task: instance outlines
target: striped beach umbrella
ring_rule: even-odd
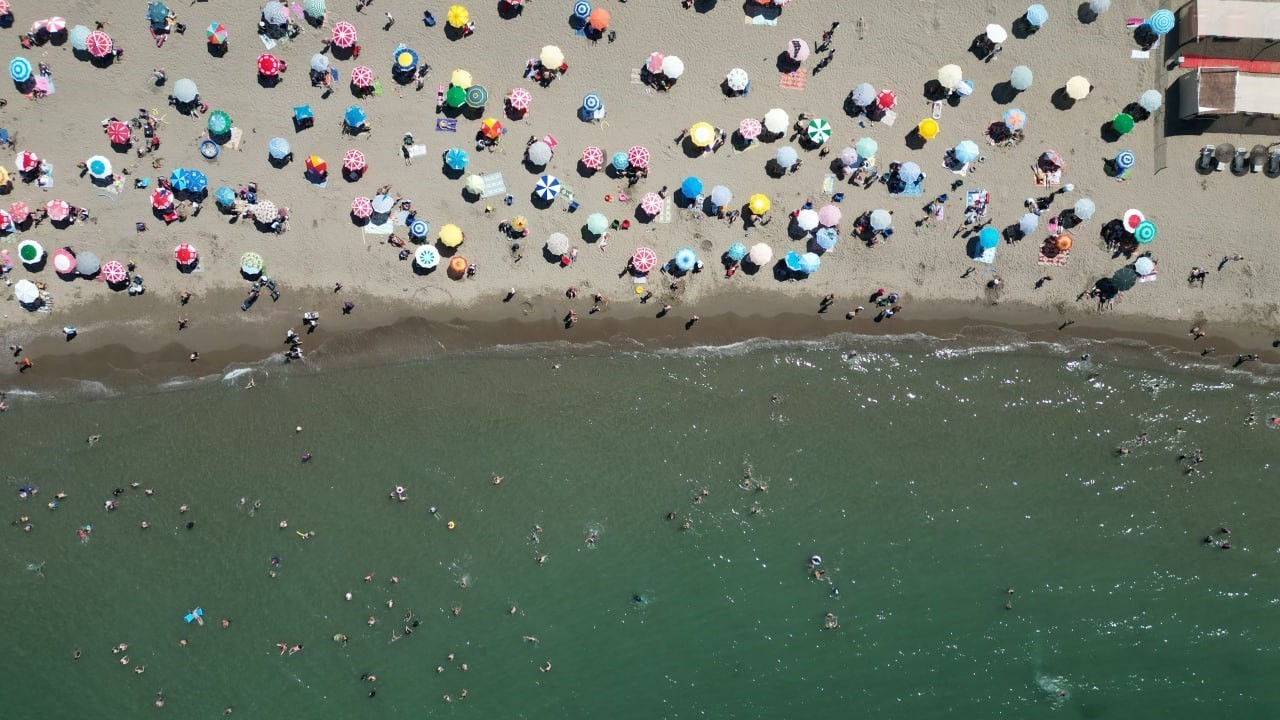
[[[131,128],[125,123],[118,121],[110,121],[106,128],[106,134],[111,144],[121,146],[127,145],[131,143]]]
[[[70,204],[61,199],[55,199],[48,202],[46,206],[46,210],[50,219],[54,221],[61,221],[66,220],[70,213]]]
[[[896,106],[897,100],[896,92],[887,89],[880,92],[876,97],[876,103],[879,108],[886,111],[891,110]]]
[[[1155,34],[1162,36],[1167,34],[1174,29],[1176,22],[1176,16],[1171,10],[1165,9],[1159,9],[1153,13],[1147,21],[1147,23]]]
[[[576,0],[573,6],[572,10],[574,18],[580,20],[584,20],[588,18],[592,11],[592,7],[587,0]]]
[[[254,276],[261,273],[264,267],[264,262],[262,257],[256,253],[249,252],[241,256],[241,271],[246,275]]]
[[[397,72],[406,73],[411,73],[416,71],[419,60],[418,54],[412,49],[402,47],[396,51],[394,58],[394,67]]]
[[[451,148],[445,153],[444,160],[445,164],[454,171],[461,171],[465,169],[469,163],[469,155],[464,149],[458,148]]]
[[[372,202],[370,198],[366,197],[356,197],[352,203],[351,210],[352,215],[360,219],[366,219],[372,216],[373,212]]]
[[[12,80],[17,83],[24,83],[30,79],[32,71],[32,67],[30,63],[26,58],[20,57],[16,57],[11,60],[9,69]]]
[[[1024,129],[1027,118],[1026,114],[1018,108],[1010,108],[1003,114],[1003,122],[1009,130],[1014,131]]]
[[[354,149],[350,149],[343,154],[342,165],[344,169],[350,172],[356,172],[363,171],[367,166],[365,155],[361,151]]]
[[[265,77],[273,77],[279,74],[281,66],[280,60],[270,53],[263,53],[258,57],[257,64],[258,73]]]
[[[55,34],[63,32],[67,26],[67,22],[64,17],[54,16],[45,21],[45,30],[51,34]]]
[[[561,183],[556,177],[549,175],[543,175],[536,181],[534,192],[537,197],[545,201],[550,201],[555,199],[561,193]]]
[[[521,111],[527,111],[530,106],[532,99],[531,93],[526,89],[522,87],[517,87],[512,90],[507,97],[507,101],[513,109]]]
[[[599,169],[603,166],[604,160],[604,152],[601,148],[594,146],[590,146],[585,148],[582,154],[581,161],[584,167],[595,170]]]
[[[1144,220],[1138,224],[1133,233],[1136,240],[1142,244],[1146,244],[1154,240],[1157,234],[1157,227],[1151,220]]]
[[[806,132],[809,139],[815,144],[821,144],[826,142],[831,137],[832,131],[830,123],[824,119],[816,118],[809,121]]]
[[[232,120],[228,113],[222,110],[216,110],[210,114],[207,124],[208,129],[211,135],[218,136],[226,135],[230,133],[232,126]]]
[[[108,34],[100,30],[93,30],[85,39],[86,48],[91,56],[99,58],[105,57],[113,52],[113,40]]]
[[[1126,170],[1134,166],[1136,159],[1133,153],[1127,150],[1123,150],[1115,156],[1115,166],[1120,170]]]
[[[180,265],[187,266],[195,264],[198,260],[199,254],[193,246],[187,243],[180,243],[174,250],[175,261]]]
[[[366,88],[372,86],[374,79],[373,72],[368,66],[356,66],[351,71],[351,84],[359,88]]]
[[[649,216],[656,216],[661,213],[664,207],[665,203],[664,199],[656,193],[652,192],[645,194],[642,198],[640,204],[640,209]]]
[[[582,100],[582,108],[586,113],[590,114],[600,110],[603,106],[602,100],[598,94],[594,92],[585,94]]]
[[[763,129],[761,122],[754,118],[746,118],[741,121],[738,130],[741,137],[747,140],[753,140],[759,137]]]
[[[331,35],[332,44],[337,47],[345,49],[353,47],[357,41],[357,33],[355,28],[351,23],[344,21],[340,21],[334,25]]]
[[[483,108],[488,100],[488,93],[486,88],[481,85],[471,85],[466,89],[465,96],[465,101],[468,106],[474,108]]]
[[[326,0],[303,0],[303,8],[305,14],[312,18],[318,19],[323,18],[327,10],[327,5]]]
[[[415,254],[415,263],[424,269],[432,269],[438,266],[440,259],[439,253],[434,246],[428,244],[420,247]]]
[[[424,220],[415,218],[413,222],[409,226],[409,231],[410,237],[417,239],[425,239],[429,233],[430,227],[428,222]]]
[[[39,167],[41,160],[34,152],[28,150],[24,150],[17,155],[16,164],[19,170],[24,173],[32,171]]]
[[[113,260],[103,264],[100,271],[102,278],[108,283],[113,285],[122,283],[128,281],[128,274],[127,267],[119,261]]]
[[[646,147],[640,146],[633,146],[627,152],[627,158],[629,165],[643,169],[649,167],[650,154]]]
[[[207,42],[211,45],[222,45],[227,42],[228,32],[225,26],[221,23],[217,22],[212,22],[206,31]]]
[[[631,258],[631,266],[636,272],[643,273],[647,273],[653,270],[658,264],[658,258],[656,253],[653,249],[646,247],[640,247],[635,250]]]

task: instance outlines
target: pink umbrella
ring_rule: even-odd
[[[370,87],[373,83],[373,72],[369,67],[363,66],[357,66],[351,70],[351,83],[357,87],[362,88]]]
[[[355,172],[364,170],[367,165],[365,156],[361,151],[354,149],[350,149],[343,155],[343,168],[348,171]]]
[[[6,211],[0,208],[0,230],[8,231],[13,229],[9,226],[11,226],[13,222],[12,216]]]
[[[128,278],[127,269],[121,262],[112,260],[103,264],[100,270],[100,277],[110,284],[116,284],[125,282]]]
[[[880,109],[887,111],[893,109],[896,105],[897,100],[896,93],[891,90],[883,90],[876,96],[876,102]]]
[[[28,207],[25,203],[19,201],[11,203],[9,211],[15,223],[23,223],[30,217],[30,211]]]
[[[112,121],[107,125],[106,132],[111,144],[116,145],[128,145],[131,141],[131,129],[127,124],[119,121]]]
[[[9,0],[0,0],[0,15],[9,14],[11,11]]]
[[[639,247],[633,254],[631,258],[631,266],[636,272],[643,273],[647,273],[653,270],[658,264],[658,257],[653,249],[646,247]]]
[[[508,96],[508,101],[513,109],[523,111],[527,111],[530,106],[532,99],[531,93],[525,88],[521,87],[517,87],[512,90]]]
[[[819,223],[823,226],[828,227],[833,227],[839,224],[842,217],[842,213],[839,207],[831,204],[827,204],[818,210]]]
[[[45,30],[48,21],[49,20],[45,19],[35,21],[32,25],[30,32],[34,34],[41,32],[39,31]]]
[[[45,28],[49,33],[54,34],[61,32],[66,29],[67,21],[62,17],[55,16],[47,20]]]
[[[281,64],[278,58],[269,53],[264,53],[259,56],[257,64],[259,74],[265,77],[273,77],[279,74],[281,68]]]
[[[21,172],[29,172],[37,168],[40,164],[40,159],[33,151],[23,151],[18,154],[16,162],[18,167]]]
[[[165,210],[173,205],[173,197],[171,192],[165,188],[156,188],[151,195],[151,202],[154,209],[159,210]]]
[[[754,118],[748,118],[741,121],[739,128],[739,133],[744,139],[753,140],[759,137],[763,129],[761,122]]]
[[[340,48],[349,48],[355,45],[357,38],[357,33],[355,27],[348,22],[343,21],[335,24],[332,31],[332,44]]]
[[[662,73],[662,65],[665,58],[664,54],[659,52],[652,52],[647,60],[645,66],[649,73]]]
[[[59,274],[64,275],[74,272],[76,265],[76,258],[64,248],[55,252],[52,257],[52,262],[55,272]]]
[[[102,58],[110,54],[113,49],[113,42],[110,36],[101,30],[94,30],[87,35],[85,39],[85,45],[88,52],[94,57]]]
[[[351,212],[356,217],[362,219],[370,218],[373,213],[372,201],[367,197],[356,197],[352,204]]]
[[[63,221],[70,215],[70,205],[64,200],[58,198],[47,203],[46,208],[49,218],[54,221]]]
[[[650,192],[643,196],[640,203],[640,207],[642,211],[651,216],[656,216],[661,212],[665,204],[663,198],[656,193]]]
[[[642,169],[648,167],[650,158],[650,153],[644,146],[633,146],[628,150],[627,155],[628,161],[631,166]]]
[[[809,57],[810,53],[810,49],[808,43],[802,39],[797,38],[789,41],[785,51],[788,57],[793,60],[799,62],[803,61]]]
[[[189,243],[182,243],[176,247],[174,251],[175,261],[180,265],[187,266],[195,263],[198,259],[198,252]]]
[[[595,146],[591,146],[584,149],[581,160],[584,167],[595,170],[599,170],[603,166],[604,160],[604,151],[600,148]]]

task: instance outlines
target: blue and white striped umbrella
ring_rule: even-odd
[[[600,97],[597,93],[592,92],[585,95],[582,100],[582,108],[588,113],[593,113],[599,110],[602,106],[602,101]]]
[[[465,169],[469,163],[469,156],[467,152],[460,148],[452,148],[445,153],[444,161],[448,167],[456,171],[460,171]]]
[[[1156,34],[1162,36],[1167,34],[1174,29],[1176,21],[1176,17],[1174,13],[1167,9],[1160,9],[1152,14],[1147,23]]]
[[[182,168],[177,168],[170,174],[170,184],[174,191],[185,191],[188,187],[188,178],[186,169]]]
[[[673,259],[673,263],[679,271],[687,272],[693,269],[697,263],[697,257],[695,253],[692,249],[686,247],[678,250]]]
[[[580,20],[584,20],[588,18],[592,10],[590,3],[585,0],[577,0],[573,7],[573,16]]]
[[[742,261],[748,254],[748,249],[743,243],[735,243],[728,249],[727,254],[730,259],[736,262]]]
[[[1131,151],[1125,150],[1117,154],[1114,162],[1117,168],[1121,170],[1132,168],[1136,161],[1134,154]]]
[[[1041,27],[1048,20],[1048,13],[1046,8],[1040,4],[1032,4],[1027,10],[1025,15],[1029,24],[1037,28]]]
[[[535,186],[534,192],[537,197],[543,200],[549,201],[553,200],[560,194],[561,188],[561,183],[556,177],[549,175],[542,175],[538,180]]]
[[[838,231],[832,227],[822,227],[815,234],[815,243],[825,251],[828,251],[835,247],[839,238]]]
[[[426,238],[429,232],[430,228],[429,224],[425,220],[419,219],[415,219],[409,227],[409,233],[411,238],[420,239]]]
[[[15,57],[11,62],[9,67],[10,75],[14,82],[19,83],[24,83],[31,77],[32,69],[31,63],[25,58],[21,57]]]

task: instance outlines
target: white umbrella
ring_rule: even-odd
[[[1089,0],[1088,4],[1091,10],[1096,14],[1100,14],[1110,9],[1111,4],[1111,0]]]
[[[1067,81],[1066,86],[1066,92],[1069,97],[1074,100],[1081,100],[1088,96],[1091,89],[1091,85],[1087,79],[1081,76],[1074,76]]]
[[[543,47],[540,54],[540,61],[546,67],[553,69],[560,67],[564,62],[564,53],[556,46],[549,45]]]
[[[479,195],[483,193],[485,188],[484,178],[480,175],[476,174],[472,174],[467,177],[465,183],[465,189],[472,194]]]
[[[796,217],[796,222],[798,227],[806,232],[815,229],[819,224],[819,217],[817,211],[810,209],[804,209],[799,212]]]
[[[1160,92],[1156,90],[1148,90],[1141,95],[1138,101],[1139,105],[1145,110],[1149,112],[1154,112],[1159,109],[1162,103],[1162,97]]]
[[[732,68],[726,76],[726,82],[729,88],[734,91],[741,92],[745,90],[749,83],[749,77],[747,71],[741,68]]]
[[[528,147],[527,154],[528,159],[531,164],[541,166],[547,164],[552,156],[552,149],[546,142],[539,140]]]
[[[1013,68],[1010,75],[1010,83],[1015,90],[1022,91],[1027,89],[1032,85],[1034,76],[1030,68],[1024,65],[1018,65]]]
[[[176,99],[182,103],[190,103],[194,101],[198,95],[198,89],[194,81],[184,78],[176,81],[173,88],[173,93]]]
[[[1073,209],[1073,214],[1082,221],[1087,221],[1093,216],[1096,210],[1095,203],[1089,198],[1080,198],[1075,203]]]
[[[722,185],[715,185],[710,192],[710,198],[712,203],[718,206],[727,206],[732,199],[732,193],[730,189]]]
[[[372,206],[375,213],[385,214],[390,212],[394,205],[394,198],[386,193],[373,198],[372,202]]]
[[[1007,32],[1003,27],[997,24],[989,24],[986,28],[986,37],[992,42],[997,44],[1002,43],[1007,39]]]
[[[26,279],[22,279],[17,282],[14,287],[15,296],[19,303],[26,305],[31,305],[37,302],[40,297],[39,289],[34,283]]]
[[[1023,235],[1027,235],[1035,231],[1038,225],[1039,216],[1034,213],[1028,212],[1022,216],[1019,222],[1019,230]]]
[[[772,133],[780,133],[784,132],[790,123],[789,116],[785,111],[779,108],[775,108],[768,111],[763,118],[763,124],[767,130]]]
[[[327,72],[330,66],[330,62],[328,57],[322,54],[317,53],[312,56],[310,63],[311,70],[318,72]]]
[[[890,227],[892,220],[892,216],[887,210],[881,209],[875,209],[870,215],[870,224],[873,229],[878,231],[882,231]]]
[[[1145,276],[1152,274],[1155,269],[1155,264],[1150,257],[1144,256],[1138,258],[1134,264],[1134,268],[1138,275]]]
[[[546,241],[546,247],[549,252],[554,255],[565,255],[569,253],[570,247],[570,240],[565,234],[557,232],[551,234]]]
[[[685,67],[683,62],[678,56],[670,55],[664,58],[662,64],[662,74],[671,79],[677,79],[683,74]]]
[[[798,158],[796,150],[790,146],[783,146],[776,151],[775,160],[779,167],[786,168],[790,168],[797,162]]]
[[[772,260],[773,254],[771,247],[763,243],[759,243],[751,247],[748,256],[752,264],[759,266],[763,266],[767,264]]]
[[[948,64],[939,69],[938,74],[938,80],[942,87],[951,90],[956,88],[963,79],[962,69],[958,65],[952,64]]]

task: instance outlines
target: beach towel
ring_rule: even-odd
[[[892,127],[896,123],[897,115],[896,111],[889,110],[884,112],[879,122],[885,126]]]
[[[835,175],[831,173],[824,174],[822,189],[822,194],[828,195],[833,194],[836,180]]]
[[[230,132],[228,141],[223,146],[235,150],[240,150],[240,144],[243,134],[243,132],[239,128],[233,127]]]
[[[417,144],[409,146],[408,151],[409,157],[412,158],[422,156],[427,153],[427,147],[423,144]]]
[[[762,15],[758,15],[753,17],[744,17],[744,23],[749,25],[764,26],[777,26],[778,22],[778,18],[768,18]]]
[[[1032,168],[1035,179],[1034,184],[1038,187],[1054,187],[1061,184],[1062,172],[1061,170],[1050,172],[1045,172],[1033,164]]]
[[[258,36],[262,42],[266,50],[272,50],[277,46],[277,42],[273,39],[260,33]],[[163,42],[162,40],[157,42],[157,48]]]
[[[989,248],[981,251],[979,254],[972,258],[973,260],[987,264],[993,264],[996,254],[996,248]]]
[[[1143,283],[1150,282],[1154,282],[1158,280],[1158,271],[1154,271],[1146,276],[1138,276],[1138,282]]]
[[[807,71],[802,68],[789,73],[783,73],[780,78],[780,87],[787,89],[805,90],[807,86]]]
[[[456,132],[457,128],[457,119],[447,118],[436,119],[435,130],[439,132]]]
[[[366,234],[381,235],[391,235],[394,229],[394,223],[390,219],[380,224],[375,224],[371,223],[364,226],[362,231]]]
[[[1042,246],[1038,255],[1037,264],[1041,266],[1058,267],[1065,267],[1068,263],[1070,250],[1065,250],[1057,251],[1052,255],[1046,255]]]

